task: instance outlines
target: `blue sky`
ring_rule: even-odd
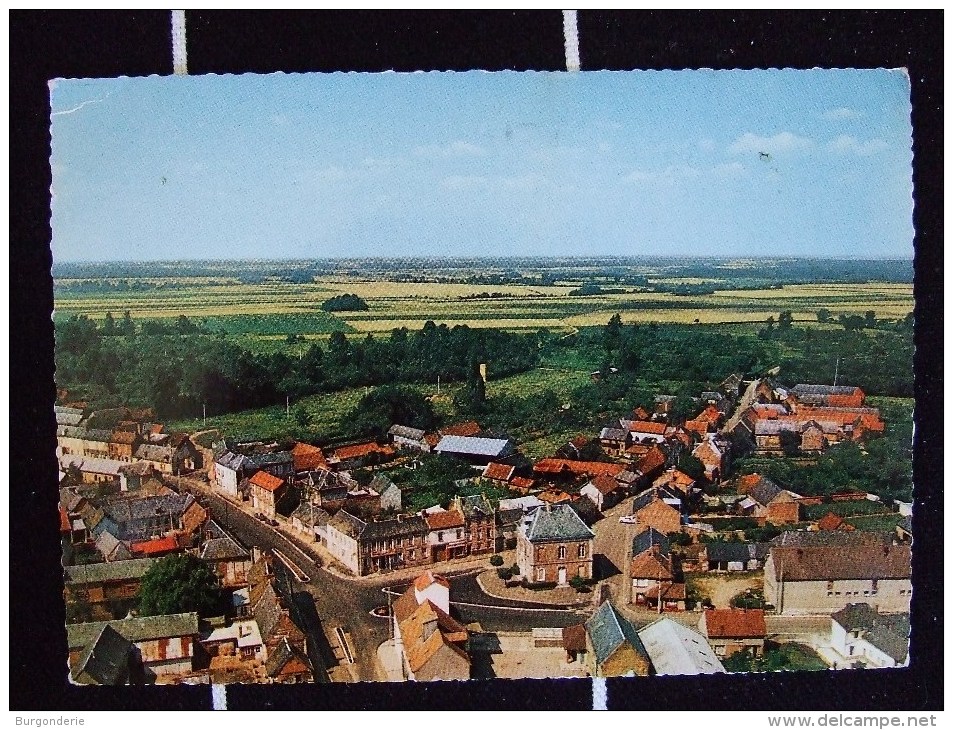
[[[52,82],[53,255],[56,261],[401,256],[615,255],[913,257],[911,133],[908,78],[898,71],[775,71],[333,74],[160,77]]]

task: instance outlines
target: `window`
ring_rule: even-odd
[[[870,594],[872,595],[876,595],[877,594],[879,585],[878,584],[878,579],[872,579],[871,584]]]
[[[649,585],[649,579],[640,578],[635,580],[635,583],[636,587],[648,587]]]
[[[583,564],[578,566],[577,573],[580,578],[587,578],[587,566]]]
[[[536,569],[536,578],[537,582],[541,582],[545,581],[546,577],[545,569],[541,567]]]
[[[585,558],[587,554],[587,545],[583,543],[578,545],[577,554],[578,558]]]
[[[416,551],[413,549],[412,548],[409,552],[409,558],[410,560],[414,560],[415,558]]]
[[[566,556],[566,546],[561,544],[558,548],[558,558],[563,560]]]
[[[456,539],[458,539],[458,540],[462,538],[462,529],[457,529],[456,532]]]

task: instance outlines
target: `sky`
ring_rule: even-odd
[[[910,85],[904,72],[881,70],[757,71],[516,72],[290,74],[62,80],[51,82],[53,256],[56,261],[150,260],[393,256],[794,256],[854,258],[913,258]]]

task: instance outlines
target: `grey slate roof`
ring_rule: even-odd
[[[210,531],[213,536],[208,539],[203,543],[199,556],[202,560],[210,561],[237,560],[250,559],[250,553],[216,524],[217,533],[214,529]]]
[[[312,664],[308,657],[285,637],[276,646],[269,651],[265,666],[266,674],[270,677],[274,677],[278,676],[281,670],[291,659],[296,658],[300,660],[310,671],[313,671]]]
[[[632,505],[631,513],[634,514],[659,499],[655,488],[649,488],[638,495],[634,498]]]
[[[810,395],[852,395],[858,387],[854,386],[838,386],[810,384],[797,384],[790,390],[795,396]]]
[[[73,678],[78,679],[84,674],[96,684],[110,686],[126,684],[128,680],[130,652],[133,644],[109,625],[104,624],[97,635],[83,652],[72,671]]]
[[[746,563],[751,560],[763,560],[767,553],[767,545],[763,543],[709,542],[705,547],[708,561],[718,562],[742,562]]]
[[[142,577],[157,560],[153,558],[136,559],[65,567],[66,582],[80,585],[111,581],[128,580]]]
[[[425,431],[424,430],[396,424],[390,427],[388,434],[393,436],[397,436],[416,441],[422,441],[425,435]]]
[[[266,466],[289,464],[293,464],[293,455],[288,451],[277,452],[258,454],[254,454],[247,457],[252,464],[260,469]]]
[[[599,438],[604,440],[623,441],[626,439],[628,432],[619,428],[604,428],[600,431]]]
[[[100,633],[103,626],[108,625],[128,641],[135,643],[162,638],[197,635],[199,631],[199,621],[197,612],[130,618],[105,622],[97,622],[66,625],[68,644],[70,649],[86,647],[95,640]]]
[[[246,468],[251,468],[253,466],[245,455],[230,451],[226,451],[216,459],[216,463],[224,467],[233,471],[239,471]]]
[[[482,494],[465,496],[460,498],[461,508],[465,518],[471,519],[475,513],[478,516],[489,516],[493,515],[493,509],[487,498]]]
[[[647,551],[653,547],[657,546],[660,555],[664,557],[668,557],[670,550],[669,538],[650,527],[641,532],[633,538],[633,543],[632,556],[635,557]]]
[[[600,605],[593,615],[585,623],[586,630],[590,637],[597,663],[600,665],[604,663],[627,641],[639,653],[648,658],[648,654],[638,633],[630,623],[618,613],[608,600]]]
[[[444,452],[487,457],[496,457],[505,456],[513,451],[513,443],[507,439],[455,436],[443,436],[434,448],[434,452]]]
[[[910,628],[910,614],[881,614],[867,603],[850,604],[832,615],[832,619],[848,631],[861,631],[861,637],[899,663],[903,662],[908,652]]]
[[[370,488],[376,491],[380,494],[382,494],[388,489],[396,486],[393,481],[383,474],[379,473],[370,481],[369,488]]]
[[[76,468],[83,472],[110,475],[116,477],[120,474],[120,469],[127,463],[121,461],[109,459],[74,455],[65,455],[59,458],[60,468],[64,470],[71,468]]]
[[[96,549],[100,552],[107,561],[119,561],[131,559],[132,555],[128,546],[117,538],[111,533],[107,531],[103,531],[95,540]]]
[[[378,540],[398,537],[419,535],[428,533],[429,529],[425,520],[418,515],[375,521],[366,522],[341,509],[328,522],[329,526],[357,540]]]
[[[762,477],[756,486],[748,491],[748,495],[762,506],[766,506],[779,496],[784,490],[771,480]]]
[[[83,418],[83,411],[80,409],[75,409],[58,406],[54,406],[55,418],[57,425],[77,427]]]
[[[533,514],[530,522],[526,529],[526,537],[531,542],[542,542],[584,540],[592,539],[594,534],[573,509],[566,503],[537,509]]]
[[[726,671],[705,638],[698,633],[668,618],[663,618],[639,630],[639,635],[658,675],[687,675],[721,673]]]
[[[169,447],[149,444],[141,444],[136,450],[134,454],[136,458],[155,462],[168,463],[172,461],[172,452]]]

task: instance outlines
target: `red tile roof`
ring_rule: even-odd
[[[619,483],[611,477],[606,475],[599,475],[591,479],[591,483],[603,496],[608,495],[620,487]]]
[[[451,425],[440,430],[440,434],[446,436],[450,435],[459,436],[472,436],[478,433],[482,430],[479,424],[475,421],[468,421]]]
[[[284,480],[274,476],[264,471],[258,471],[249,480],[250,484],[266,490],[270,492],[274,492],[284,484]]]
[[[430,530],[438,530],[456,528],[460,528],[464,526],[464,519],[462,514],[454,509],[449,511],[429,513],[424,518]]]
[[[534,466],[534,471],[544,474],[558,474],[562,473],[593,476],[601,474],[614,476],[625,469],[624,465],[612,463],[580,461],[552,458],[545,458],[538,461]]]
[[[388,456],[392,456],[395,452],[393,448],[389,446],[381,446],[374,442],[359,444],[337,448],[334,452],[334,456],[341,461],[359,458],[366,456],[373,453],[379,453]]]
[[[637,420],[643,421],[648,419],[651,414],[640,406],[636,408],[633,412],[633,414]]]
[[[709,421],[702,419],[697,419],[693,420],[689,420],[685,421],[684,426],[685,430],[691,432],[702,435],[708,432]]]
[[[660,580],[671,580],[673,576],[671,570],[669,561],[660,558],[654,550],[648,550],[635,557],[631,560],[630,575],[631,578],[639,578]]]
[[[817,525],[818,529],[824,531],[837,530],[844,522],[842,518],[829,511],[825,516],[818,520]]]
[[[548,489],[535,496],[542,501],[551,503],[552,504],[559,504],[572,501],[572,497],[568,493],[558,489]]]
[[[527,490],[532,488],[535,483],[533,479],[522,477],[513,477],[509,483],[513,488]]]
[[[704,614],[706,632],[709,638],[764,638],[766,631],[764,613],[763,609],[707,609]]]
[[[321,449],[315,446],[300,442],[291,449],[295,472],[310,471],[325,467],[327,463],[323,453]]]
[[[660,435],[664,435],[667,425],[664,423],[648,421],[633,421],[629,423],[629,428],[630,432],[636,432]]]
[[[61,507],[59,508],[60,526],[60,532],[71,532],[71,524],[68,516],[66,511]]]
[[[178,543],[174,535],[168,535],[162,538],[131,543],[131,549],[134,554],[153,555],[172,552],[179,549]]]
[[[516,470],[513,466],[492,462],[488,464],[483,473],[484,478],[500,481],[508,481]]]
[[[417,577],[413,583],[414,587],[419,591],[423,591],[435,582],[449,589],[449,582],[444,577],[427,570]]]

